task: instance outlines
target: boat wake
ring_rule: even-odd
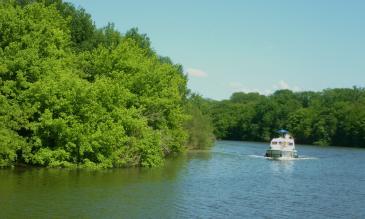
[[[317,160],[320,158],[314,157],[306,157],[302,156],[304,157],[299,156],[298,158],[294,158],[294,160]]]
[[[247,155],[250,157],[255,158],[265,159],[268,157],[257,155]]]
[[[275,158],[267,157],[260,155],[248,155],[249,157],[262,159],[275,160],[289,161],[296,160],[315,160],[319,159],[315,157],[310,157],[300,156],[297,158],[287,157]]]

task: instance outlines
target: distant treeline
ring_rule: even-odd
[[[327,89],[320,92],[293,92],[289,90],[280,90],[268,96],[261,95],[257,93],[234,93],[229,100],[218,101],[203,99],[196,95],[194,99],[196,103],[204,113],[210,115],[214,128],[214,133],[218,139],[257,141],[268,141],[276,135],[275,130],[283,128],[289,130],[295,137],[297,143],[306,144],[365,147],[365,89],[355,87],[347,89]]]
[[[145,34],[141,34],[134,28],[121,35],[111,23],[102,28],[97,28],[88,13],[60,0],[0,0],[0,167],[18,165],[16,164],[55,167],[77,167],[100,168],[138,166],[156,166],[161,164],[166,156],[184,151],[187,148],[199,148],[211,146],[213,140],[212,129],[208,119],[190,99],[186,76],[181,65],[175,64],[167,57],[160,56],[152,49],[150,40]]]

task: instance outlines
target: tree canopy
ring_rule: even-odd
[[[112,23],[103,28],[96,28],[89,14],[82,9],[76,9],[72,4],[56,0],[1,0],[0,5],[0,161],[0,166],[11,166],[19,163],[38,166],[61,167],[78,167],[101,168],[136,166],[154,166],[161,165],[165,156],[183,151],[191,144],[189,127],[193,127],[194,119],[202,119],[201,112],[192,111],[187,89],[187,79],[181,66],[172,62],[168,57],[159,56],[151,47],[151,43],[147,35],[139,33],[135,27],[124,35],[116,31]]]
[[[257,93],[244,93],[242,92],[234,93],[229,100],[217,101],[205,100],[206,107],[202,109],[204,113],[208,114],[212,119],[214,127],[214,132],[218,139],[261,141],[268,141],[276,135],[275,130],[282,128],[289,130],[295,137],[297,142],[305,144],[365,147],[365,89],[355,87],[353,88],[346,88],[328,89],[318,92],[293,92],[289,90],[280,90],[268,96],[261,95]]]

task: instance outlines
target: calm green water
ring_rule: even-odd
[[[38,169],[10,169],[0,170],[0,218],[305,218],[365,218],[365,149],[331,148],[323,148],[308,146],[297,146],[301,159],[292,161],[274,161],[265,159],[261,156],[265,151],[267,144],[245,142],[219,141],[210,152],[193,152],[168,161],[164,167],[153,169],[122,169],[101,171]]]

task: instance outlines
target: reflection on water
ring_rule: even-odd
[[[186,156],[188,160],[191,159],[208,160],[212,158],[212,151],[210,150],[196,150],[192,151],[188,151],[186,154]]]
[[[269,160],[270,162],[270,167],[273,172],[281,174],[288,174],[292,173],[294,164],[295,164],[295,160]]]
[[[341,148],[324,148],[296,146],[302,157],[294,160],[269,160],[262,156],[266,149],[266,144],[246,142],[221,141],[210,151],[193,151],[177,157],[168,159],[165,166],[158,168],[139,168],[104,170],[99,171],[25,168],[6,169],[0,170],[0,218],[146,218],[290,218],[314,217],[319,218],[365,218],[365,161],[365,150]]]

